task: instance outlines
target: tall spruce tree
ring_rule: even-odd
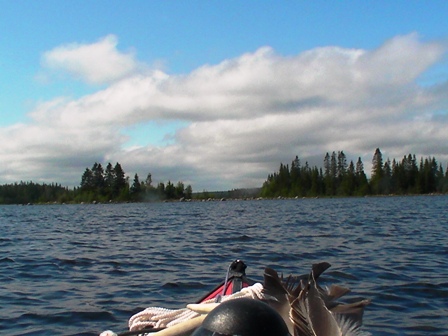
[[[102,165],[99,163],[95,162],[92,168],[93,179],[94,189],[95,187],[95,192],[97,195],[101,195],[105,193],[105,189],[104,172]]]
[[[142,193],[142,186],[139,179],[137,172],[134,177],[133,183],[131,187],[130,188],[130,196],[133,200],[137,201],[141,199],[140,198]]]
[[[340,181],[343,178],[347,170],[347,160],[346,156],[343,151],[338,151],[337,162],[337,177]]]
[[[367,177],[364,171],[364,166],[360,156],[358,158],[355,169],[356,183],[356,189],[355,194],[358,195],[367,195],[369,192],[369,184],[367,178]]]
[[[81,180],[81,190],[85,192],[88,192],[93,191],[94,187],[93,179],[93,175],[92,171],[88,168],[87,167],[83,174]]]
[[[339,195],[346,196],[351,196],[355,193],[356,187],[356,178],[355,167],[353,161],[350,161],[350,163],[347,170],[346,171],[342,176],[342,178],[338,193]]]
[[[372,167],[371,182],[372,190],[374,194],[380,194],[382,193],[381,186],[381,182],[384,174],[383,169],[383,159],[382,154],[379,148],[377,148],[373,156],[372,163]]]
[[[126,180],[125,173],[120,164],[117,162],[113,169],[114,175],[114,179],[113,183],[112,188],[113,197],[118,197],[121,195],[125,194],[128,188],[128,184]]]
[[[113,192],[115,177],[115,172],[113,167],[111,163],[109,162],[106,167],[104,180],[105,186],[105,193],[109,199],[113,197]]]

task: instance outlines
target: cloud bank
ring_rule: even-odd
[[[141,66],[132,54],[125,54],[117,50],[117,38],[111,35],[92,44],[74,44],[58,47],[44,54],[42,64],[53,71],[62,71],[90,83],[108,83],[105,88],[76,100],[60,97],[40,104],[29,114],[31,122],[0,129],[0,158],[2,165],[0,176],[4,181],[54,181],[69,185],[78,185],[83,170],[96,162],[119,162],[131,177],[136,171],[143,179],[149,171],[156,181],[184,181],[198,191],[260,186],[269,174],[276,170],[280,162],[289,163],[297,155],[303,160],[321,166],[325,152],[343,150],[350,159],[362,158],[367,171],[375,148],[380,147],[385,157],[400,159],[409,153],[419,156],[435,156],[445,167],[448,160],[448,81],[422,86],[418,81],[429,68],[442,64],[448,47],[441,42],[424,42],[415,34],[393,37],[375,50],[348,49],[333,47],[316,48],[293,56],[281,56],[268,46],[215,65],[205,65],[185,75],[170,75],[159,70],[148,71]],[[184,126],[176,130],[170,142],[164,145],[141,142],[141,146],[128,148],[124,129],[150,121],[161,122],[181,121]]]

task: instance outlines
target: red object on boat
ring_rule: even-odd
[[[243,288],[253,285],[256,282],[247,278],[245,272],[246,266],[244,262],[240,260],[236,260],[230,264],[227,272],[225,281],[223,282],[210,292],[196,302],[200,303],[214,298],[216,302],[220,302],[220,297],[233,294],[239,291]]]

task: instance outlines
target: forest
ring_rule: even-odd
[[[293,159],[290,165],[281,163],[278,171],[268,175],[261,188],[245,189],[235,189],[230,191],[212,192],[205,191],[194,194],[191,185],[186,186],[180,181],[175,184],[170,181],[153,185],[151,172],[142,181],[136,173],[131,181],[119,163],[113,165],[109,162],[104,169],[102,164],[95,162],[91,168],[86,168],[81,177],[80,186],[70,189],[57,183],[45,184],[26,182],[0,185],[0,204],[68,203],[140,202],[190,199],[263,197],[267,198],[282,197],[339,197],[378,195],[407,195],[441,193],[448,193],[448,169],[445,173],[442,166],[434,157],[421,158],[417,160],[416,156],[411,154],[406,155],[400,160],[383,159],[381,151],[378,147],[373,154],[371,176],[367,178],[361,157],[356,162],[348,161],[343,151],[328,153],[323,157],[323,167],[310,167],[308,162],[302,163],[298,156]]]
[[[347,163],[346,155],[341,151],[326,154],[323,160],[323,168],[310,167],[306,161],[303,165],[297,155],[290,165],[281,163],[278,171],[269,175],[263,185],[261,191],[261,197],[293,197],[344,196],[391,195],[401,195],[443,193],[448,192],[448,171],[444,173],[442,165],[437,163],[435,157],[422,158],[418,161],[415,155],[405,155],[401,160],[389,159],[384,160],[381,151],[378,147],[373,154],[371,176],[369,180],[364,171],[364,165],[360,157],[356,162]]]
[[[83,203],[128,202],[153,201],[158,201],[178,199],[188,199],[192,197],[193,190],[190,185],[185,187],[183,182],[179,182],[175,185],[170,180],[166,184],[161,182],[156,186],[152,186],[152,176],[149,172],[144,182],[140,180],[138,174],[135,174],[131,184],[120,163],[116,163],[114,167],[111,163],[108,163],[105,169],[100,163],[95,162],[91,168],[86,168],[81,177],[81,181],[80,186],[70,189],[54,183],[50,184],[40,184],[32,182],[23,182],[11,184],[0,185],[0,204],[24,204],[47,203]]]

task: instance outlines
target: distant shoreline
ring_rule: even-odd
[[[0,203],[0,206],[36,206],[41,205],[45,206],[50,205],[103,205],[126,204],[146,204],[169,203],[196,203],[219,202],[252,201],[270,201],[293,200],[302,200],[325,199],[345,199],[368,198],[378,198],[401,197],[425,197],[448,196],[446,193],[431,193],[427,194],[402,194],[376,195],[354,196],[327,196],[305,197],[284,197],[280,196],[271,198],[267,197],[255,197],[233,198],[216,198],[200,199],[170,200],[135,201],[127,201],[119,202],[121,201],[99,202],[94,201],[92,202],[53,202],[13,204]]]

